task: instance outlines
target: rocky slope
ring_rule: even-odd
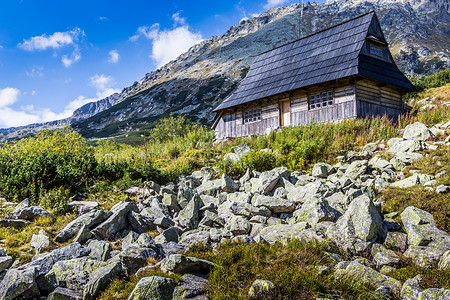
[[[448,47],[450,43],[450,17],[448,0],[413,0],[409,1],[375,0],[368,1],[354,0],[330,0],[325,3],[305,3],[303,10],[303,17],[300,21],[301,4],[295,4],[285,7],[275,8],[257,17],[245,20],[232,27],[223,35],[205,40],[160,69],[145,75],[140,81],[125,89],[120,93],[94,103],[86,105],[75,112],[73,117],[55,124],[78,122],[73,126],[86,137],[104,137],[140,129],[143,124],[147,124],[172,113],[186,113],[195,120],[207,123],[211,121],[214,115],[211,111],[219,102],[231,92],[245,75],[254,57],[260,53],[325,28],[373,10],[377,12],[381,25],[388,40],[397,63],[402,70],[409,74],[420,74],[450,67],[450,53]],[[0,132],[6,138],[17,135],[17,129]],[[37,130],[44,125],[21,128],[22,133]]]
[[[362,283],[371,286],[380,294],[391,299],[449,299],[450,290],[441,288],[422,288],[420,275],[410,278],[403,283],[388,275],[408,261],[421,268],[439,268],[447,271],[450,267],[450,234],[437,228],[432,214],[412,206],[407,207],[403,212],[382,214],[383,201],[377,193],[390,185],[404,190],[421,184],[432,193],[449,194],[450,186],[438,185],[434,177],[441,175],[414,173],[406,178],[402,170],[412,162],[423,158],[421,151],[427,149],[429,154],[439,148],[449,149],[450,137],[445,135],[450,126],[450,121],[428,128],[419,122],[406,126],[402,137],[383,142],[367,144],[360,153],[346,153],[336,165],[317,163],[310,174],[295,173],[283,167],[261,173],[249,171],[237,181],[224,174],[217,180],[214,168],[206,168],[179,179],[177,183],[162,186],[150,181],[142,187],[133,187],[126,191],[133,200],[128,197],[108,210],[99,209],[98,203],[81,201],[70,204],[78,209],[79,216],[58,233],[54,240],[60,247],[46,253],[38,253],[51,243],[44,229],[32,237],[31,244],[36,253],[31,262],[22,265],[10,256],[8,250],[0,249],[0,299],[37,299],[42,296],[52,299],[95,299],[116,278],[128,278],[133,275],[156,269],[167,276],[174,273],[182,276],[178,282],[164,276],[146,276],[138,282],[129,299],[207,299],[205,288],[208,273],[217,266],[212,262],[177,253],[199,242],[212,247],[231,239],[251,243],[283,243],[292,239],[326,241],[348,253],[346,259],[334,252],[332,265],[321,271],[327,272],[336,278],[355,278]],[[25,200],[1,223],[19,227],[38,217],[50,215],[43,208],[29,205]],[[261,296],[274,288],[274,283],[257,279],[248,292]],[[235,160],[253,150],[243,144],[234,148],[225,158]],[[437,135],[444,135],[445,141],[432,142]],[[154,238],[145,233],[156,229],[159,234]],[[388,153],[393,155],[389,161],[383,158]]]

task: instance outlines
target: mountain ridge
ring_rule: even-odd
[[[374,0],[370,1],[330,0],[323,4],[306,2],[303,8],[303,19],[300,20],[301,3],[271,9],[257,17],[245,20],[233,26],[221,36],[214,36],[194,46],[174,60],[154,71],[146,74],[143,78],[121,92],[93,103],[89,103],[75,111],[73,116],[67,119],[65,124],[73,124],[74,128],[87,137],[94,138],[110,136],[146,128],[158,119],[173,113],[185,113],[197,122],[210,123],[213,117],[211,110],[232,91],[245,75],[254,57],[260,53],[298,39],[301,31],[304,36],[352,18],[372,10],[377,12],[380,22],[397,64],[401,70],[410,75],[433,73],[440,69],[450,67],[450,52],[445,48],[450,42],[450,20],[449,5],[447,1],[414,0],[410,1]],[[38,129],[38,124],[33,128]]]

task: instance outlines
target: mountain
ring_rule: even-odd
[[[209,124],[214,116],[211,110],[232,91],[246,74],[255,56],[263,52],[370,11],[376,11],[394,57],[400,69],[409,75],[418,75],[437,72],[437,70],[450,67],[450,9],[448,0],[373,0],[369,1],[355,0],[330,0],[322,4],[314,2],[304,3],[302,18],[300,12],[303,5],[297,4],[272,9],[257,17],[245,20],[232,27],[223,35],[212,37],[194,46],[185,53],[156,71],[146,74],[140,81],[125,89],[120,93],[82,107],[67,121],[73,124],[74,128],[88,138],[99,138],[147,128],[158,119],[171,114],[184,113],[194,120]]]

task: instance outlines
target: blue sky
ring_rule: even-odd
[[[119,91],[140,79],[147,73],[175,58],[197,42],[215,35],[221,35],[231,26],[237,24],[241,19],[260,14],[272,7],[291,4],[298,1],[282,0],[209,1],[205,0],[177,1],[129,0],[125,1],[109,0],[5,0],[0,2],[0,128],[15,126],[58,119],[70,116],[74,109],[88,102],[97,100]]]

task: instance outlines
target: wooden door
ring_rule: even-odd
[[[290,121],[290,101],[288,100],[284,100],[286,101],[281,101],[280,105],[281,107],[281,127],[290,126],[291,122]]]

